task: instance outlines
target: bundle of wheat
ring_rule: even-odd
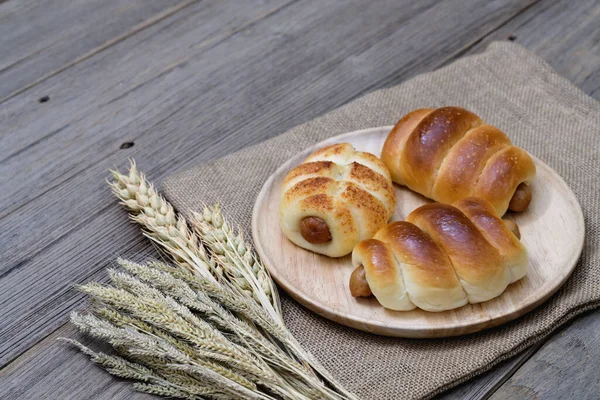
[[[132,220],[142,225],[144,234],[170,257],[173,265],[154,261],[142,264],[120,259],[116,262],[121,268],[109,270],[110,284],[88,283],[78,288],[93,299],[89,314],[72,313],[71,320],[81,331],[110,344],[117,354],[97,353],[73,339],[63,339],[77,347],[113,375],[133,380],[137,390],[164,396],[194,399],[357,399],[354,395],[345,390],[293,337],[284,324],[277,290],[269,274],[242,233],[231,228],[224,218],[218,205],[193,214],[190,225],[153,187],[132,161],[128,174],[112,171],[114,181],[109,183],[114,193],[129,211]]]

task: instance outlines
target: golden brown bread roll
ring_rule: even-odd
[[[527,274],[528,262],[527,251],[509,226],[512,222],[507,223],[498,217],[490,203],[480,198],[465,198],[450,205],[435,203],[425,205],[413,211],[405,221],[393,222],[382,227],[373,238],[359,242],[353,252],[352,257],[357,273],[352,275],[350,285],[353,296],[368,296],[371,292],[384,307],[394,310],[411,310],[417,307],[429,311],[441,311],[453,309],[469,303],[478,303],[497,297],[506,289],[507,285],[520,279]]]
[[[404,116],[389,133],[382,150],[381,158],[390,171],[393,181],[439,202],[450,204],[460,199],[472,196],[482,198],[490,202],[500,216],[508,209],[515,211],[523,211],[528,207],[532,194],[529,185],[535,176],[535,164],[527,152],[513,145],[505,134],[497,128],[486,124],[476,115],[464,109],[456,107],[446,107],[435,109],[418,109]]]
[[[378,229],[388,221],[394,211],[396,199],[389,172],[381,160],[369,153],[356,151],[348,142],[322,148],[311,155],[301,164],[288,173],[282,185],[279,218],[280,225],[285,235],[295,244],[311,251],[333,257],[339,257],[349,254],[358,241],[372,237]]]

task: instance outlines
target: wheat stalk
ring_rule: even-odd
[[[194,275],[182,270],[174,270],[167,266],[163,266],[175,276],[185,281],[193,288],[206,293],[228,308],[242,315],[249,320],[255,323],[273,336],[301,361],[315,370],[322,376],[337,390],[349,399],[356,399],[356,396],[345,390],[341,384],[324,368],[316,358],[302,348],[302,347],[287,329],[284,324],[270,319],[265,310],[257,306],[251,302],[246,302],[239,298],[233,295],[225,288],[216,286],[211,282],[201,277]]]
[[[92,361],[106,369],[110,373],[119,377],[140,381],[133,386],[137,389],[154,388],[151,393],[174,397],[193,398],[199,398],[196,396],[202,396],[210,398],[213,394],[219,394],[218,390],[202,384],[195,380],[184,375],[171,371],[167,368],[158,371],[158,372],[139,363],[131,362],[121,357],[109,355],[101,352],[95,352],[75,340],[62,338],[61,340],[71,344],[76,347],[83,353],[89,356]]]
[[[217,280],[221,280],[223,273],[222,265],[229,266],[229,263],[219,263],[213,258],[208,256],[203,245],[199,243],[198,238],[188,227],[187,220],[182,215],[177,216],[171,204],[164,199],[140,171],[132,159],[128,174],[123,174],[116,170],[110,171],[114,179],[109,185],[114,193],[131,213],[131,219],[144,227],[144,234],[174,258],[175,262],[183,268],[191,269],[210,280],[212,276]],[[257,265],[253,268],[257,271],[256,276],[250,277],[243,268],[235,271],[228,267],[228,279],[226,283],[231,285],[248,297],[253,298],[264,306],[268,304],[274,317],[280,318],[281,314],[278,296],[271,279],[262,265]],[[245,252],[242,247],[246,243],[240,242],[238,247],[247,257],[252,255],[251,252]]]
[[[274,319],[281,319],[281,307],[278,295],[268,271],[253,251],[251,246],[245,239],[242,231],[232,229],[223,216],[219,204],[211,208],[205,206],[202,213],[193,212],[190,221],[194,230],[217,257],[217,260],[231,279],[239,282],[238,286],[254,297],[257,302],[271,314]]]
[[[247,346],[261,352],[263,356],[268,358],[268,362],[318,386],[322,386],[321,382],[317,380],[305,366],[296,362],[244,322],[225,310],[220,304],[223,304],[254,322],[274,336],[281,342],[290,345],[297,344],[286,329],[274,323],[262,309],[253,303],[249,303],[235,296],[235,294],[204,279],[170,267],[166,264],[155,262],[145,266],[120,259],[120,264],[127,270],[150,282],[157,282],[158,287],[197,311],[212,314],[216,317],[218,324],[239,335]],[[181,272],[197,291],[193,290],[186,282],[162,271],[169,271],[173,273]],[[215,298],[218,302],[212,301],[211,297]]]
[[[198,354],[205,358],[225,363],[250,373],[258,380],[277,381],[277,377],[269,373],[269,369],[261,364],[245,349],[232,344],[216,329],[192,315],[186,307],[161,295],[151,299],[146,292],[137,288],[131,293],[123,289],[102,286],[97,284],[89,284],[80,287],[80,290],[92,296],[99,301],[131,314],[156,327],[193,344]]]
[[[246,350],[252,348],[248,342],[248,348],[242,348],[200,320],[198,316],[181,304],[172,302],[161,289],[176,284],[186,286],[172,277],[165,286],[162,280],[156,280],[154,286],[147,285],[126,273],[110,270],[109,275],[115,287],[91,283],[78,287],[94,299],[93,315],[72,314],[72,322],[82,331],[108,342],[123,355],[147,366],[144,374],[158,374],[176,386],[159,389],[167,393],[194,393],[189,382],[183,382],[191,372],[205,379],[207,374],[221,377],[225,380],[220,390],[234,398],[265,398],[256,385],[268,387],[283,399],[339,398],[338,396],[322,395],[330,392],[325,389],[315,390],[315,385],[321,384],[310,379],[315,378],[303,372],[299,365],[295,368],[289,366],[293,361],[280,351],[278,361],[272,363],[274,369],[263,364],[265,357],[255,357]],[[147,381],[142,375],[124,374],[105,362],[100,364],[110,372],[118,376]],[[152,271],[153,267],[136,264],[121,260],[121,264],[139,271]],[[236,325],[233,314],[225,314],[230,327]],[[254,337],[258,332],[246,329],[247,337]],[[246,390],[253,390],[260,394],[249,395]],[[232,369],[222,368],[218,363],[224,363]],[[183,371],[188,374],[173,376],[174,373]],[[275,370],[283,370],[295,376],[290,376]],[[180,340],[185,338],[192,346]],[[235,394],[232,388],[237,388]]]
[[[194,370],[196,374],[202,373],[204,378],[211,376],[210,385],[226,393],[230,392],[240,398],[250,398],[249,392],[257,392],[251,397],[264,399],[271,398],[262,394],[256,389],[256,385],[232,371],[226,373],[217,364],[205,362],[201,357],[206,357],[206,352],[195,348],[191,357],[166,341],[145,332],[128,327],[120,328],[108,322],[90,315],[80,315],[73,312],[71,320],[80,330],[98,338],[105,340],[116,348],[125,349],[126,356],[144,360],[150,357],[163,367],[177,371],[183,371],[188,367]],[[105,356],[103,357],[112,363],[105,362],[99,363],[95,358],[91,360],[102,365],[109,372],[118,376],[144,381],[148,381],[147,377],[151,370],[145,367],[143,373],[135,375],[128,369],[124,369],[124,366],[137,364],[122,362],[118,365],[119,369],[114,368],[114,359],[119,361],[119,357]],[[272,385],[283,394],[283,398],[295,398],[286,394],[277,379],[264,380],[260,377],[253,376],[257,382]],[[176,389],[190,391],[185,385],[179,385]],[[251,368],[243,366],[244,374]],[[108,296],[113,297],[113,293]]]
[[[197,362],[201,363],[203,367],[210,369],[247,388],[251,389],[255,389],[256,385],[249,380],[238,374],[234,371],[220,364],[205,360],[201,360],[197,358],[197,354],[192,346],[170,335],[166,332],[160,329],[154,327],[137,318],[126,315],[107,307],[103,306],[93,310],[94,314],[120,328],[128,327],[135,328],[144,333],[164,340],[186,355],[191,358],[196,358]],[[160,363],[160,359],[157,363],[156,357],[140,357],[146,364],[163,367]]]
[[[201,291],[195,291],[183,280],[179,279],[164,271],[176,272],[166,264],[155,262],[148,265],[142,265],[119,259],[119,264],[128,271],[148,282],[154,282],[166,294],[171,296],[195,311],[202,313],[219,327],[235,334],[239,337],[241,343],[259,352],[271,365],[276,366],[304,379],[315,379],[311,376],[312,371],[289,357],[283,350],[265,338],[254,327],[243,320],[238,318],[216,301],[212,300],[206,293],[207,292],[229,306],[272,333],[280,340],[290,340],[285,330],[278,329],[278,326],[269,322],[268,318],[260,308],[251,306],[252,312],[247,312],[248,304],[237,302],[233,294],[224,289],[216,287],[210,282],[199,282]],[[193,286],[194,277],[189,276]]]
[[[196,222],[197,232],[209,239],[205,243],[212,249],[216,259],[208,256],[204,247],[198,240],[197,236],[189,230],[186,219],[182,215],[177,216],[171,204],[164,199],[140,171],[132,159],[128,174],[123,174],[116,170],[111,171],[114,181],[108,183],[114,193],[131,213],[131,219],[144,227],[144,234],[168,253],[182,268],[191,269],[208,279],[215,278],[220,281],[225,268],[228,279],[222,283],[233,286],[242,294],[255,300],[271,314],[272,318],[281,321],[281,309],[278,294],[266,269],[255,256],[241,233],[232,238],[233,232],[225,221],[218,207],[210,211],[207,207],[203,216],[196,214],[193,218]]]
[[[132,159],[128,175],[121,174],[118,170],[111,170],[114,181],[108,183],[115,195],[121,200],[121,204],[131,212],[131,219],[144,227],[144,234],[171,255],[176,263],[184,268],[192,270],[209,279],[220,276],[220,271],[213,260],[208,257],[204,248],[199,242],[197,236],[188,229],[187,221],[181,216],[177,217],[173,208],[155,189],[153,185],[147,181],[144,175],[138,171],[135,163]]]

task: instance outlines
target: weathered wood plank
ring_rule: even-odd
[[[498,388],[524,363],[541,347],[542,342],[531,347],[520,354],[495,366],[492,370],[468,381],[436,397],[436,400],[450,400],[454,399],[473,400],[485,399]]]
[[[578,319],[554,336],[537,352],[502,386],[491,396],[491,400],[520,399],[526,400],[541,399],[598,399],[598,392],[600,388],[600,375],[598,371],[598,362],[600,355],[600,311],[595,311]]]
[[[2,366],[22,351],[30,347],[42,338],[41,331],[52,332],[64,323],[67,313],[81,302],[82,296],[73,289],[73,284],[104,278],[104,269],[119,255],[135,255],[147,252],[153,249],[141,235],[138,228],[129,223],[126,213],[117,208],[108,191],[96,193],[99,199],[103,199],[110,206],[95,213],[86,222],[88,237],[74,239],[68,236],[63,239],[65,246],[61,249],[55,246],[46,249],[41,255],[46,260],[55,260],[57,267],[53,267],[47,261],[41,260],[39,267],[30,274],[22,274],[18,271],[0,279],[0,287],[6,295],[0,295],[0,306],[3,311],[2,320],[17,323],[8,325],[2,330]],[[15,285],[14,278],[18,278],[20,288],[11,290],[10,285]],[[91,249],[102,249],[104,254],[97,253]],[[27,308],[34,312],[26,312]]]
[[[136,1],[112,0],[77,0],[23,1],[13,0],[0,3],[0,93],[0,103],[5,99],[27,88],[70,65],[91,55],[167,16],[176,12],[196,0],[152,0]]]
[[[596,0],[581,0],[575,2],[568,0],[544,1],[535,4],[477,44],[468,53],[478,52],[487,46],[490,42],[509,38],[531,50],[541,57],[548,61],[557,72],[571,81],[591,96],[600,101],[600,3]]]
[[[109,166],[122,165],[126,156],[134,155],[155,181],[187,165],[219,156],[264,139],[347,101],[393,76],[396,83],[421,71],[434,68],[508,19],[529,3],[520,0],[500,4],[471,0],[439,3],[429,8],[412,8],[392,1],[364,9],[364,2],[328,2],[326,7],[318,7],[323,3],[306,1],[286,7],[210,48],[200,56],[189,52],[194,42],[186,42],[185,35],[195,35],[202,26],[192,14],[193,27],[183,17],[176,25],[167,20],[155,27],[161,31],[160,39],[151,37],[153,27],[72,68],[66,76],[58,75],[39,85],[63,91],[65,102],[54,108],[54,116],[59,119],[72,112],[77,120],[63,134],[75,135],[66,140],[56,135],[45,147],[29,170],[43,170],[21,194],[32,191],[45,194],[3,218],[1,232],[11,232],[2,239],[3,261],[12,260],[3,266],[0,290],[3,306],[13,311],[1,321],[3,361],[9,360],[59,326],[80,297],[69,290],[70,282],[81,282],[96,272],[111,255],[127,253],[135,242],[115,216],[114,203],[109,201],[103,179]],[[181,65],[156,76],[152,75],[137,79],[132,90],[116,98],[105,94],[118,84],[113,75],[132,67],[139,75],[140,59],[146,68],[154,59],[164,59],[164,63]],[[77,96],[79,75],[90,91],[103,88],[91,104],[87,96]],[[360,10],[369,28],[357,33],[355,26],[349,23]],[[172,47],[180,52],[156,56],[160,49],[171,46],[163,40],[171,35],[177,38]],[[117,148],[123,140],[135,140],[135,147],[118,152]],[[433,20],[447,21],[433,33],[427,26]],[[415,42],[424,43],[410,58],[406,56]],[[32,122],[26,131],[40,126]],[[118,60],[128,61],[117,69]],[[50,124],[53,118],[41,118]],[[188,60],[178,64],[186,54]],[[60,142],[59,150],[52,144]],[[194,12],[191,6],[185,14]]]
[[[55,99],[45,104],[31,104],[26,100],[19,105],[27,123],[14,128],[14,134],[0,138],[0,149],[7,150],[15,145],[22,133],[29,132],[30,136],[41,134],[0,164],[0,174],[3,178],[3,188],[0,197],[7,196],[18,184],[14,176],[36,175],[37,179],[29,180],[16,192],[10,194],[15,207],[22,207],[28,200],[21,195],[32,189],[40,194],[58,187],[61,183],[110,155],[115,156],[123,141],[136,138],[142,132],[175,113],[200,93],[195,90],[181,91],[186,85],[185,79],[175,83],[168,75],[186,64],[182,57],[191,56],[189,48],[195,46],[198,56],[208,47],[235,34],[245,27],[288,4],[289,0],[272,0],[261,3],[262,7],[255,6],[254,2],[248,2],[244,8],[236,1],[214,1],[200,3],[186,10],[185,16],[178,15],[165,20],[128,41],[119,45],[117,52],[106,51],[112,55],[105,59],[106,55],[102,54],[71,69],[80,71],[81,79],[68,79],[74,72],[65,73],[47,82],[54,90],[44,92],[53,93]],[[13,256],[20,257],[16,248],[0,240],[0,249],[5,250],[3,263],[10,264]],[[0,106],[7,117],[3,126],[11,126],[12,101]],[[46,244],[58,237],[58,231],[52,230],[54,236],[48,236],[49,231],[41,232]],[[41,164],[33,165],[28,155],[31,151],[36,153]],[[68,127],[57,132],[52,125],[57,120]],[[133,126],[133,121],[147,120],[147,125]],[[154,93],[146,93],[145,89],[156,85]],[[205,59],[208,64],[217,55],[211,54]],[[159,132],[155,140],[162,141],[163,132]],[[201,83],[213,84],[200,75]],[[187,69],[185,74],[195,75],[196,71]],[[227,59],[221,59],[219,66],[229,63]],[[171,136],[181,142],[183,132],[177,136]],[[2,210],[0,219],[11,211]],[[120,68],[113,65],[120,61],[124,63]],[[187,121],[193,122],[195,116],[189,115]],[[111,96],[102,96],[103,92],[110,92]],[[26,247],[30,256],[33,248]],[[154,54],[147,61],[146,54]],[[7,272],[0,266],[0,274]],[[25,94],[14,99],[22,100]],[[158,110],[164,110],[163,114],[158,115]],[[30,108],[40,108],[39,112]]]
[[[27,162],[34,153],[46,152],[55,153],[60,159],[74,156],[65,147],[78,140],[93,140],[92,144],[97,146],[98,139],[114,133],[144,110],[155,112],[165,108],[160,103],[186,97],[193,101],[197,96],[217,95],[219,100],[224,101],[223,96],[235,96],[236,85],[242,85],[247,76],[258,72],[254,66],[245,72],[239,65],[240,60],[247,66],[251,60],[260,60],[264,55],[258,51],[271,53],[262,66],[280,81],[268,83],[270,90],[277,89],[280,82],[290,81],[305,71],[297,67],[300,60],[306,69],[316,65],[324,67],[340,55],[334,40],[345,38],[338,31],[349,34],[351,39],[345,39],[346,47],[355,51],[376,41],[382,33],[393,31],[399,21],[407,20],[414,12],[430,6],[433,0],[409,7],[401,3],[392,9],[373,7],[372,16],[363,15],[369,29],[359,30],[344,21],[353,17],[348,12],[340,16],[334,3],[326,7],[311,7],[312,3],[296,5],[293,9],[299,14],[293,24],[280,23],[270,26],[261,25],[260,30],[249,29],[256,43],[244,38],[237,38],[236,43],[243,41],[246,47],[222,46],[212,47],[219,41],[236,34],[244,25],[230,20],[244,11],[234,1],[208,9],[204,4],[186,10],[185,18],[180,17],[176,26],[165,29],[157,26],[144,32],[90,61],[35,88],[35,92],[52,94],[52,101],[44,105],[32,104],[30,92],[3,104],[1,111],[4,116],[3,124],[15,134],[0,139],[0,158],[4,160],[5,171],[14,170],[16,165]],[[202,37],[216,26],[199,26],[193,16],[213,16],[216,25],[223,25],[228,28],[221,37]],[[384,10],[394,11],[394,15],[386,18],[392,21],[382,28],[375,25],[376,17],[385,22]],[[223,75],[237,73],[229,84],[223,85]],[[348,7],[356,13],[362,11],[363,5],[354,3]],[[90,119],[85,126],[73,127],[81,119]],[[80,85],[73,84],[72,76],[82,76]],[[14,193],[0,193],[1,198],[6,201]],[[326,18],[339,26],[324,27]],[[324,33],[332,35],[331,41],[321,40]],[[116,117],[122,125],[106,124]],[[3,216],[10,210],[0,207]],[[160,39],[149,40],[160,32]],[[61,164],[66,160],[58,159],[55,164]],[[292,50],[297,52],[294,58],[290,56]],[[154,57],[144,58],[150,51]],[[89,118],[92,111],[97,117]],[[99,128],[105,128],[100,136]],[[321,27],[313,32],[312,27]],[[26,196],[31,199],[37,194]]]
[[[185,67],[187,57],[200,54],[211,47],[294,0],[267,0],[260,3],[248,1],[243,3],[230,1],[221,2],[203,1],[168,19],[138,33],[130,39],[116,44],[105,54],[98,55],[94,58],[36,86],[32,89],[0,105],[0,120],[5,131],[11,135],[0,135],[0,165],[8,167],[11,162],[26,163],[26,155],[39,147],[47,147],[59,141],[63,147],[68,142],[60,141],[69,125],[92,113],[101,114],[104,119],[95,121],[95,126],[114,119],[117,114],[120,120],[127,120],[129,114],[125,113],[127,102],[116,102],[157,78],[165,79],[172,70]],[[91,133],[84,131],[77,136],[68,136],[72,140],[89,139]],[[49,101],[41,104],[36,100],[43,96],[49,96]],[[138,110],[141,106],[139,99],[132,107]],[[78,79],[69,80],[70,74],[78,74]],[[107,106],[111,108],[112,114],[102,112]],[[90,77],[91,70],[96,70]]]

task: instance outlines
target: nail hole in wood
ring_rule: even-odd
[[[120,145],[120,149],[128,149],[134,146],[134,142],[125,142]]]
[[[518,38],[514,35],[510,35],[509,37],[508,35],[508,40],[510,41],[514,41]]]
[[[41,97],[38,101],[40,102],[38,103],[45,103],[49,101],[50,99],[50,97],[46,95],[46,96]]]

